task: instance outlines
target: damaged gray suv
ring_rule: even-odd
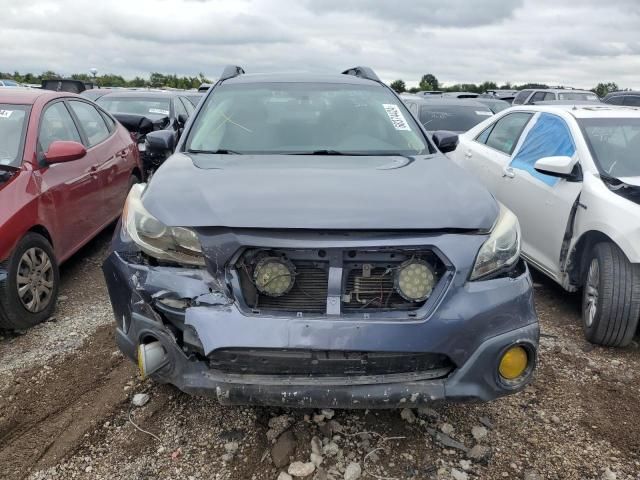
[[[440,153],[455,148],[455,138],[443,131],[430,138],[395,94],[367,67],[356,67],[339,74],[321,76],[295,74],[247,75],[240,67],[227,67],[190,119],[173,155],[159,168],[148,184],[132,187],[104,269],[116,321],[118,347],[138,364],[142,375],[175,385],[186,393],[215,395],[221,403],[352,408],[395,408],[445,400],[490,400],[519,390],[531,380],[535,366],[539,333],[529,273],[521,258],[518,220],[475,180]],[[160,130],[147,135],[147,147],[158,152],[172,150],[171,139]]]

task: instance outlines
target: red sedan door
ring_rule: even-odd
[[[77,160],[42,167],[35,172],[41,183],[41,201],[42,215],[54,219],[56,232],[54,236],[54,248],[58,261],[63,261],[79,248],[99,227],[100,215],[96,213],[103,208],[102,191],[98,171],[99,163],[93,154],[89,153],[84,157]],[[74,141],[82,143],[82,138],[62,98],[48,104],[42,113],[38,135],[38,153],[46,152],[51,143],[58,140]]]
[[[98,108],[87,102],[73,99],[67,102],[78,121],[82,133],[85,139],[88,155],[92,156],[98,172],[102,194],[102,205],[91,213],[96,216],[95,223],[102,228],[115,219],[121,212],[128,189],[132,167],[129,160],[131,142],[125,143],[122,139],[115,123],[107,116],[100,113]],[[126,138],[130,140],[128,133]]]

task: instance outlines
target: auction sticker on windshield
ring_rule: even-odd
[[[476,115],[488,116],[492,116],[493,114],[492,112],[488,111],[475,111]]]
[[[9,118],[13,112],[12,110],[0,110],[0,118]]]
[[[409,131],[411,130],[404,116],[398,106],[394,104],[384,104],[382,105],[390,119],[393,125],[396,130],[405,131]]]
[[[154,108],[150,108],[148,113],[152,113],[164,115],[169,115],[170,112],[167,110]]]

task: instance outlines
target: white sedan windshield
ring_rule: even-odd
[[[579,120],[592,154],[600,171],[612,177],[620,178],[640,176],[640,118],[609,118],[597,119],[591,118]]]

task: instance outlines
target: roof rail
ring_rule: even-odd
[[[234,65],[227,65],[224,69],[218,81],[221,82],[228,79],[232,78],[245,73],[244,69],[242,67]]]
[[[370,80],[377,82],[382,82],[377,75],[370,67],[362,66],[357,66],[348,69],[342,72],[342,74],[351,75]]]

